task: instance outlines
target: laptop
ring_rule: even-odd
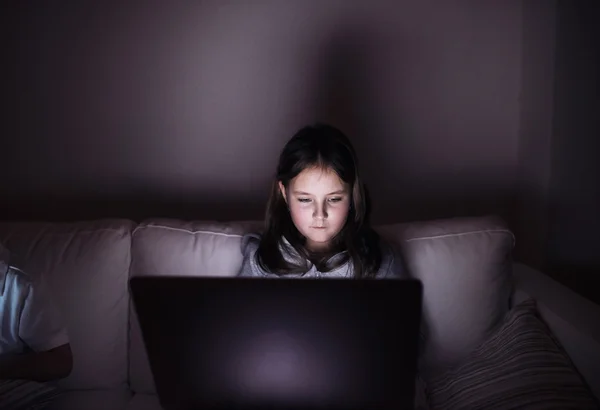
[[[419,280],[285,279],[227,277],[148,277],[131,277],[129,284],[160,403],[165,410],[232,409],[340,409],[413,409],[419,332],[422,304],[422,284]]]

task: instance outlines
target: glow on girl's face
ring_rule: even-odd
[[[286,190],[281,181],[279,185],[282,194],[288,204],[293,222],[298,230],[306,239],[306,247],[312,251],[322,251],[328,248],[332,240],[342,229],[348,216],[350,205],[350,191],[348,184],[344,183],[334,171],[326,168],[315,167],[306,169],[293,179]]]

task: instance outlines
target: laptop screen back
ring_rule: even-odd
[[[290,280],[227,278],[176,278],[138,277],[131,279],[132,294],[160,400],[165,409],[220,408],[332,408],[336,409],[367,408],[403,408],[412,407],[421,306],[421,283],[417,281],[383,280]]]

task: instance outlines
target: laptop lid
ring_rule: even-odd
[[[229,277],[132,277],[130,287],[160,402],[165,410],[225,408],[318,409],[394,409],[413,408],[423,285],[417,280],[269,279]]]

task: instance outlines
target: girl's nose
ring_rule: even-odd
[[[323,219],[327,218],[327,213],[325,209],[317,208],[313,214],[313,217],[317,219]]]

